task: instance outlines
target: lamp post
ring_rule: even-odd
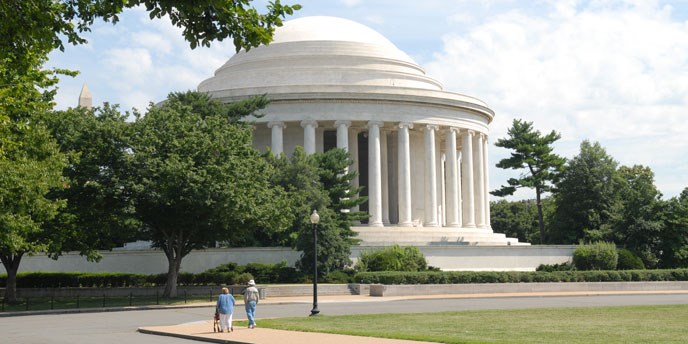
[[[313,307],[311,311],[311,317],[319,314],[318,306],[317,301],[317,281],[318,277],[317,270],[317,230],[317,226],[319,222],[320,218],[317,212],[317,210],[313,210],[313,212],[310,216],[310,220],[312,227],[314,248],[313,255],[314,255],[313,280]]]

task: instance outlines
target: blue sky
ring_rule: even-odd
[[[300,3],[303,7],[294,17],[317,15],[337,16],[357,21],[378,31],[424,67],[428,75],[442,82],[445,90],[474,96],[487,102],[496,113],[490,135],[490,162],[492,166],[510,153],[492,144],[504,136],[514,117],[530,121],[542,132],[559,131],[563,138],[555,144],[555,152],[568,158],[577,155],[582,140],[598,141],[622,166],[640,164],[653,168],[657,185],[666,198],[678,195],[688,184],[688,0],[670,1],[607,1],[426,0],[422,1],[390,0],[308,0],[294,1],[282,0],[286,3]],[[212,47],[191,50],[177,29],[166,20],[150,21],[142,8],[124,12],[118,25],[97,23],[86,37],[90,43],[50,54],[49,66],[80,70],[76,78],[63,77],[56,100],[58,108],[75,107],[82,84],[88,83],[96,105],[106,102],[117,104],[124,110],[145,109],[149,102],[161,101],[170,92],[194,89],[235,53],[231,41],[215,43]],[[490,172],[491,187],[496,188],[518,172],[493,168]],[[518,191],[516,198],[533,198],[532,190]],[[265,6],[266,1],[254,1],[257,7]]]

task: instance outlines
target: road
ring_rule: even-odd
[[[189,340],[167,337],[147,335],[136,332],[137,327],[147,326],[170,325],[209,320],[215,308],[209,306],[200,308],[185,308],[112,312],[39,315],[7,317],[0,317],[0,343],[15,344],[78,343],[119,344],[190,344]],[[474,298],[418,299],[387,301],[378,298],[373,301],[331,302],[326,299],[319,301],[320,314],[328,315],[433,312],[492,309],[518,309],[548,307],[571,307],[678,304],[688,304],[688,294],[643,294],[637,295],[561,296],[500,297]],[[302,316],[310,315],[311,303],[288,303],[284,304],[260,304],[257,311],[259,325],[260,318]],[[243,308],[239,306],[235,319],[240,320],[245,319]]]

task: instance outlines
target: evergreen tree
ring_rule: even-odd
[[[553,131],[544,136],[538,131],[533,129],[532,123],[515,119],[508,131],[509,139],[499,139],[494,145],[512,150],[510,157],[501,160],[496,166],[505,169],[526,170],[519,178],[511,178],[506,182],[509,184],[491,192],[492,195],[502,197],[514,194],[517,189],[522,187],[535,189],[540,237],[540,242],[545,244],[545,230],[542,203],[542,194],[552,190],[552,185],[556,180],[565,162],[564,158],[552,153],[553,149],[552,144],[560,138],[560,134]]]

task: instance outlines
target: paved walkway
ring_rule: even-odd
[[[235,327],[233,333],[214,333],[212,320],[202,320],[196,322],[166,326],[143,327],[138,329],[139,332],[148,334],[170,336],[200,341],[216,343],[255,344],[307,344],[312,343],[345,344],[420,344],[424,342],[329,334],[278,330],[261,328],[252,329]],[[540,296],[617,295],[642,294],[688,294],[688,290],[669,290],[665,291],[587,291],[528,293],[504,293],[444,295],[401,296],[397,297],[373,297],[362,295],[319,296],[319,303],[348,302],[381,302],[397,300],[414,299],[480,298],[495,297]],[[262,300],[260,304],[312,303],[312,296],[300,296],[298,297],[278,297]],[[215,303],[207,303],[202,306],[213,306]]]

